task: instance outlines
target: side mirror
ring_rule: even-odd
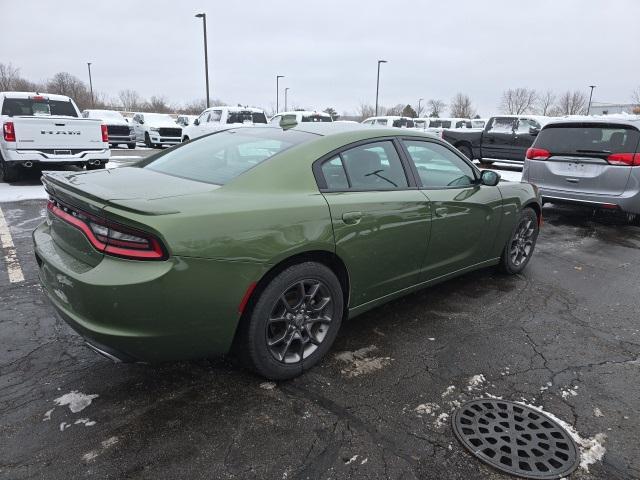
[[[490,170],[482,170],[480,181],[482,185],[491,186],[497,186],[501,178],[497,172]]]
[[[536,127],[530,127],[529,130],[529,134],[533,136],[536,136],[540,133],[540,129]]]
[[[200,123],[199,119],[195,119],[193,122],[193,125],[197,125],[196,126],[200,124]]]
[[[144,124],[144,120],[139,120],[139,124],[142,124],[140,125]]]

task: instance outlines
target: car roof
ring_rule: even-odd
[[[324,137],[338,134],[351,133],[357,133],[364,137],[369,138],[392,136],[420,136],[431,139],[437,139],[437,136],[424,132],[405,128],[387,127],[378,127],[374,128],[360,123],[336,122],[307,122],[296,124],[290,127],[280,127],[272,125],[266,125],[256,128],[288,129],[309,133]],[[257,127],[236,127],[239,128],[255,128]]]
[[[326,116],[330,116],[328,113],[320,111],[302,110],[298,110],[294,111],[289,111],[279,112],[275,114],[273,116],[284,115],[304,114],[317,115]]]

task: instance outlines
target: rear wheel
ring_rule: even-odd
[[[330,348],[334,341],[341,324],[343,313],[343,293],[340,283],[334,273],[326,266],[313,262],[306,262],[288,268],[273,278],[259,296],[244,326],[242,351],[251,368],[257,373],[267,378],[279,380],[293,378],[317,364]]]
[[[12,182],[18,181],[21,176],[20,167],[17,165],[13,165],[8,163],[3,160],[5,159],[0,158],[0,176],[3,181],[7,183]]]
[[[518,221],[503,251],[500,263],[501,270],[509,274],[516,274],[521,272],[525,268],[533,254],[539,231],[538,220],[536,213],[530,208],[524,208],[521,213]]]
[[[136,143],[128,143],[127,145],[129,149],[135,149],[136,147]]]

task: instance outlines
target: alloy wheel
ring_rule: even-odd
[[[523,265],[529,258],[532,252],[534,242],[535,230],[535,226],[533,220],[530,218],[524,218],[520,223],[510,243],[509,253],[512,264],[516,267]]]
[[[306,279],[297,282],[286,289],[274,303],[268,320],[266,324],[266,341],[268,349],[273,357],[279,362],[287,364],[298,363],[316,351],[326,337],[331,325],[333,313],[333,300],[329,288],[321,281],[314,279]]]

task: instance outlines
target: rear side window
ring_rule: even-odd
[[[35,100],[28,98],[21,99],[15,98],[5,98],[2,109],[2,115],[13,116],[63,116],[78,117],[78,114],[71,101],[47,100],[49,99],[39,100]]]
[[[315,135],[300,131],[262,128],[245,128],[228,130],[194,140],[150,158],[140,166],[158,172],[207,183],[222,185],[269,158],[294,146],[317,137]]]
[[[332,121],[331,117],[326,115],[313,114],[311,115],[302,115],[302,122],[332,122]]]
[[[539,134],[535,142],[535,147],[547,150],[553,155],[586,156],[594,156],[604,158],[613,153],[634,153],[639,151],[640,132],[632,127],[624,125],[598,124],[559,124],[546,126]]]
[[[338,156],[324,162],[321,167],[324,178],[325,179],[327,188],[331,190],[345,190],[349,188],[349,185],[343,165],[340,157]]]

